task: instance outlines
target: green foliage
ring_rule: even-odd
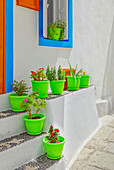
[[[64,80],[65,78],[65,72],[63,72],[61,66],[59,66],[58,71],[58,80]]]
[[[54,22],[56,23],[50,23],[48,27],[48,30],[50,27],[53,31],[53,34],[51,35],[47,35],[48,40],[49,39],[52,39],[53,35],[54,33],[55,35],[55,32],[56,28],[60,28],[61,30],[60,36],[59,40],[62,41],[60,40],[64,40],[65,36],[65,33],[66,23],[61,21],[58,17],[56,21]]]
[[[31,112],[31,107],[32,107],[36,110],[35,117],[36,115],[40,110],[40,109],[43,108],[45,109],[46,107],[46,103],[44,99],[36,98],[40,95],[39,94],[38,92],[32,92],[29,97],[25,98],[23,102],[20,104],[20,108],[23,109],[26,105],[27,109],[27,113],[29,117],[29,119],[32,119]]]
[[[31,71],[31,74],[29,78],[34,79],[34,81],[38,81],[42,80],[43,81],[46,77],[46,75],[44,73],[45,69],[43,68],[39,68],[38,72],[37,69],[35,73],[35,71]]]
[[[48,130],[49,135],[48,138],[50,143],[60,143],[58,142],[59,136],[58,138],[59,133],[59,129],[54,129],[52,125],[51,124],[49,131]]]
[[[81,72],[82,74],[82,69],[80,69],[77,73],[77,69],[78,63],[75,68],[75,73],[73,73],[73,70],[69,61],[68,62],[70,68],[70,72],[72,77],[75,77],[80,75]]]
[[[55,67],[50,69],[49,65],[47,66],[46,75],[47,79],[51,81],[54,80],[56,80],[56,68]]]
[[[11,85],[12,88],[15,93],[19,96],[21,96],[27,92],[28,92],[28,88],[27,85],[24,80],[22,80],[19,82],[15,80],[14,81]]]
[[[47,79],[51,81],[54,80],[64,80],[65,76],[65,72],[63,72],[61,66],[59,66],[57,74],[56,72],[56,68],[55,67],[50,69],[49,65],[47,66],[46,75]]]

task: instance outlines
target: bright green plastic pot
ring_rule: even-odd
[[[49,80],[37,81],[32,80],[31,83],[32,81],[32,91],[34,92],[38,91],[36,92],[39,92],[39,97],[37,98],[46,98],[48,93]],[[39,89],[41,90],[38,90]]]
[[[80,84],[80,80],[81,76],[77,76],[75,80],[75,77],[69,76],[67,76],[67,78],[68,90],[71,91],[79,90]]]
[[[52,80],[51,82],[50,80],[50,85],[52,92],[52,94],[62,94],[63,92],[65,80]]]
[[[9,94],[9,97],[12,110],[11,108],[11,110],[15,112],[22,112],[26,110],[26,107],[25,107],[22,109],[20,109],[20,104],[24,101],[25,97],[29,97],[29,95],[28,94],[24,94],[21,96],[19,96],[15,93],[11,93],[13,94]]]
[[[23,118],[25,122],[26,130],[27,128],[27,133],[30,135],[38,135],[42,133],[43,126],[45,118],[45,116],[41,114],[39,114],[35,115],[41,117],[41,119],[28,119],[28,115],[25,115]],[[32,114],[33,117],[35,114]]]
[[[89,81],[90,75],[81,75],[80,84],[80,88],[88,88],[89,86]]]
[[[59,136],[59,141],[63,141],[59,143],[49,143],[48,137],[45,137],[43,140],[44,145],[45,143],[45,148],[47,153],[47,157],[51,159],[60,159],[61,158],[64,145],[65,141],[66,142],[65,138],[64,138],[61,136]]]
[[[59,28],[54,28],[54,31],[52,28],[48,28],[48,33],[49,39],[53,40],[57,40],[58,41],[60,37],[61,31],[61,29]]]

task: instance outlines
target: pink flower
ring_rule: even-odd
[[[24,102],[27,103],[27,97],[25,97]]]
[[[37,89],[37,90],[41,90],[39,89],[41,88]]]

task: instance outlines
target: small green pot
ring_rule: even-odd
[[[45,143],[45,148],[47,153],[47,157],[51,159],[60,159],[62,157],[62,153],[64,145],[65,141],[66,142],[65,138],[64,138],[61,136],[59,136],[59,141],[63,141],[59,143],[49,143],[48,137],[45,137],[43,140],[44,145]]]
[[[52,80],[51,82],[50,80],[50,85],[52,92],[52,94],[62,94],[63,92],[65,80]]]
[[[90,75],[81,75],[80,84],[80,88],[88,88],[89,86],[89,81]]]
[[[68,90],[71,91],[79,90],[80,84],[80,80],[81,76],[77,76],[75,81],[75,78],[71,76],[67,76],[67,78]]]
[[[34,92],[38,91],[36,92],[39,92],[39,94],[38,98],[46,98],[48,93],[49,80],[37,81],[32,80],[31,83],[32,81],[32,91]],[[38,90],[39,89],[41,90]]]
[[[28,94],[24,94],[21,96],[19,96],[15,93],[11,93],[13,94],[9,94],[10,103],[12,108],[11,110],[15,112],[22,112],[26,110],[26,107],[25,107],[22,109],[20,109],[20,104],[24,101],[25,97],[29,97],[29,95]]]
[[[48,33],[49,39],[53,40],[57,40],[58,41],[60,37],[61,31],[61,29],[59,28],[54,28],[54,31],[52,28],[48,28]]]
[[[41,117],[41,119],[28,119],[29,116],[27,115],[24,116],[23,119],[25,121],[25,125],[27,130],[27,133],[30,135],[38,135],[42,133],[43,126],[45,118],[45,116],[41,114],[37,114],[37,116]],[[35,114],[32,114],[33,117]]]

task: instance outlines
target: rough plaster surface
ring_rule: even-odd
[[[100,0],[102,1],[97,0],[93,1],[87,0],[74,0],[74,49],[63,49],[40,47],[37,45],[38,39],[37,33],[38,31],[38,12],[23,8],[15,6],[15,0],[14,1],[14,28],[15,34],[14,38],[15,46],[15,52],[14,50],[15,58],[14,66],[15,74],[15,79],[19,80],[24,79],[30,84],[29,76],[30,70],[39,68],[40,67],[46,67],[48,64],[52,66],[56,65],[57,67],[60,63],[64,67],[68,67],[67,60],[68,58],[74,67],[78,62],[79,68],[82,67],[86,72],[91,74],[91,84],[94,84],[96,87],[96,99],[110,95],[114,95],[114,91],[112,85],[114,81],[113,70],[114,57],[113,59],[113,50],[114,36],[113,32],[114,28],[113,26],[114,6],[114,0]],[[108,75],[111,75],[107,78],[107,77]]]

